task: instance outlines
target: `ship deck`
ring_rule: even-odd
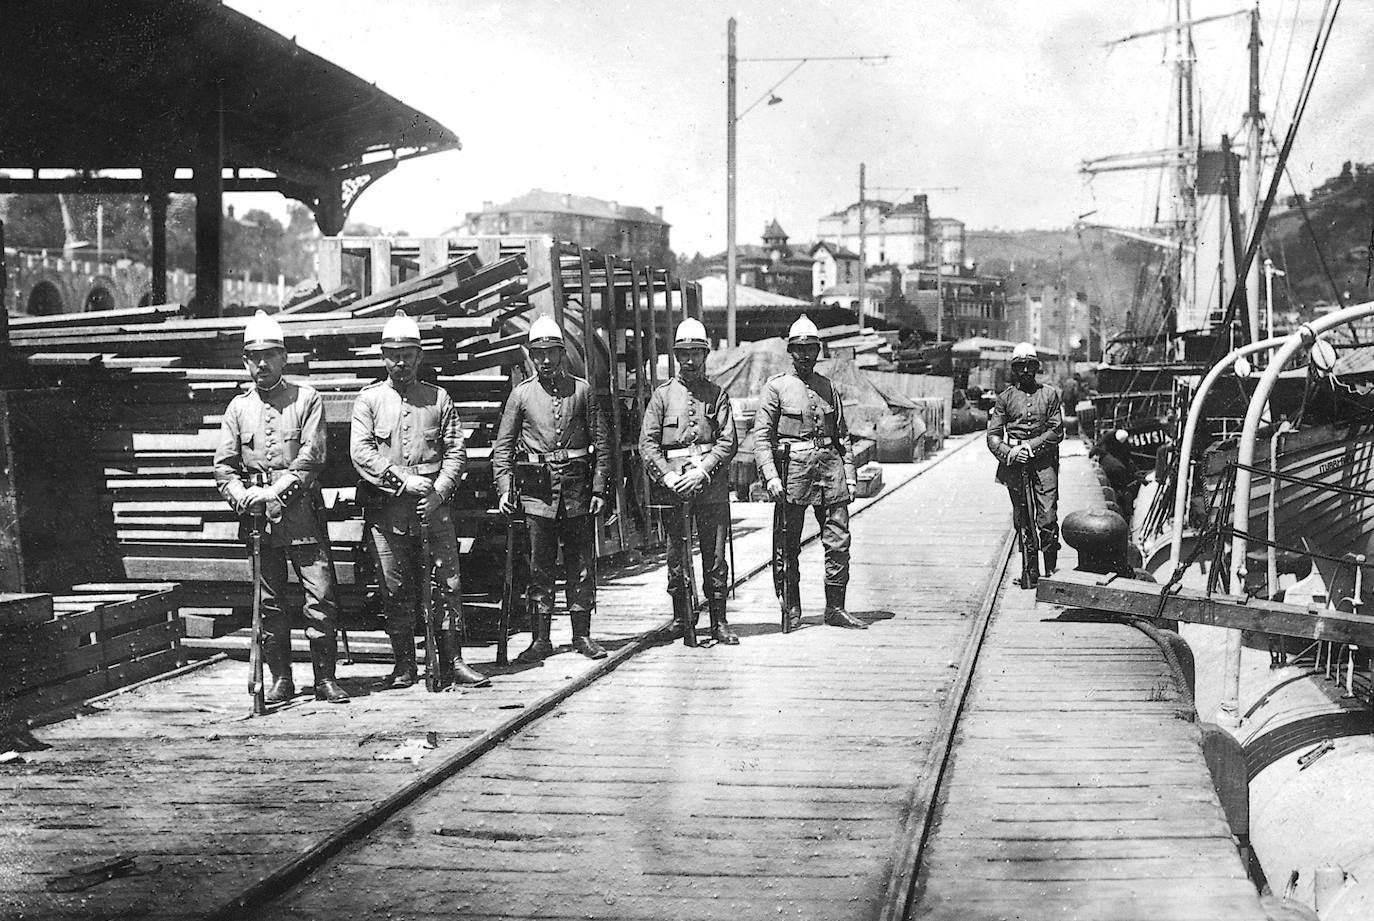
[[[341,666],[353,703],[338,707],[301,699],[260,718],[247,718],[246,665],[226,660],[100,700],[81,715],[33,731],[49,748],[0,765],[0,916],[29,918],[394,917],[668,919],[773,918],[1263,919],[1210,780],[1195,723],[1178,718],[1182,699],[1160,649],[1130,626],[1065,620],[1008,581],[1010,511],[977,435],[916,466],[887,466],[881,495],[856,504],[850,609],[871,624],[865,632],[822,627],[820,547],[814,540],[803,551],[804,630],[782,635],[767,569],[771,505],[734,506],[740,583],[730,609],[742,645],[693,649],[653,638],[668,616],[661,560],[604,578],[594,630],[614,652],[599,664],[568,653],[565,618],[554,629],[565,650],[539,667],[496,669],[493,650],[472,649],[469,659],[494,677],[490,689],[368,693],[385,664]],[[1061,514],[1085,504],[1097,486],[1084,456],[1065,457]],[[74,868],[129,857],[133,871],[70,892]]]

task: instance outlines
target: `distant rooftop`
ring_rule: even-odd
[[[637,206],[622,204],[593,197],[536,189],[501,204],[484,203],[480,213],[536,212],[573,214],[608,219],[667,225],[660,215]]]
[[[847,259],[859,259],[858,254],[853,252],[842,246],[831,242],[821,241],[812,246],[808,252],[813,256],[817,250],[825,250],[833,257]]]

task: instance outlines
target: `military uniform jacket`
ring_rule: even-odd
[[[604,414],[593,398],[586,380],[563,372],[547,386],[532,376],[513,388],[505,406],[492,453],[493,472],[499,495],[507,495],[516,483],[517,467],[540,474],[536,477],[521,477],[520,499],[525,514],[547,518],[589,515],[592,496],[606,496],[610,462],[609,434]],[[590,450],[590,455],[572,459],[559,458],[564,452]],[[546,460],[532,459],[532,455],[556,455]]]
[[[999,482],[1005,481],[1011,450],[1017,445],[1028,444],[1033,452],[1033,463],[1037,466],[1058,464],[1060,443],[1064,436],[1063,410],[1059,393],[1054,387],[1038,382],[1035,390],[1028,392],[1014,385],[999,394],[988,418],[987,445],[999,462],[997,477]]]
[[[825,505],[847,504],[852,498],[847,483],[855,480],[854,460],[840,394],[831,381],[815,372],[805,382],[793,372],[786,372],[769,378],[763,389],[754,427],[754,449],[759,474],[765,483],[775,477],[783,480],[787,501],[794,504]],[[778,468],[785,452],[786,475]]]
[[[457,489],[466,461],[465,439],[454,403],[445,389],[418,380],[400,390],[388,380],[365,387],[355,400],[351,425],[350,457],[362,481],[358,499],[368,510],[369,519],[396,533],[419,534],[420,519],[416,506],[420,498],[403,492],[405,476],[418,475],[430,479],[440,497],[447,503]]]
[[[686,467],[699,466],[710,478],[690,500],[694,503],[717,504],[729,502],[729,465],[738,447],[730,399],[724,389],[704,378],[689,383],[677,377],[659,386],[651,396],[646,408],[639,443],[641,455],[650,479],[661,488],[655,488],[652,497],[654,504],[681,504],[682,498],[661,484],[668,471],[680,472]]]
[[[326,432],[322,400],[312,387],[283,381],[267,393],[254,388],[233,398],[224,414],[212,471],[219,491],[239,515],[247,512],[243,499],[256,477],[275,490],[280,506],[269,502],[266,539],[275,546],[319,543],[323,536],[322,507],[317,480],[326,460]],[[241,536],[246,536],[250,522],[241,522]]]

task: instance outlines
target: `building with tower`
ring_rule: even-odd
[[[768,292],[809,300],[813,297],[813,261],[809,247],[798,253],[789,244],[789,236],[775,218],[767,225],[762,235],[762,245],[740,244],[736,246],[737,283]],[[722,252],[712,257],[706,270],[711,274],[727,275],[726,253]]]

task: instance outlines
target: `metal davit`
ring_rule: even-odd
[[[1374,302],[1366,302],[1317,318],[1283,339],[1260,378],[1249,402],[1239,443],[1236,470],[1229,572],[1232,586],[1242,586],[1246,571],[1247,535],[1250,513],[1250,493],[1255,452],[1255,440],[1269,402],[1270,395],[1283,369],[1302,348],[1309,348],[1327,331],[1346,323],[1374,316]],[[1220,725],[1232,728],[1239,726],[1239,691],[1242,630],[1228,631],[1221,700],[1215,720]]]

